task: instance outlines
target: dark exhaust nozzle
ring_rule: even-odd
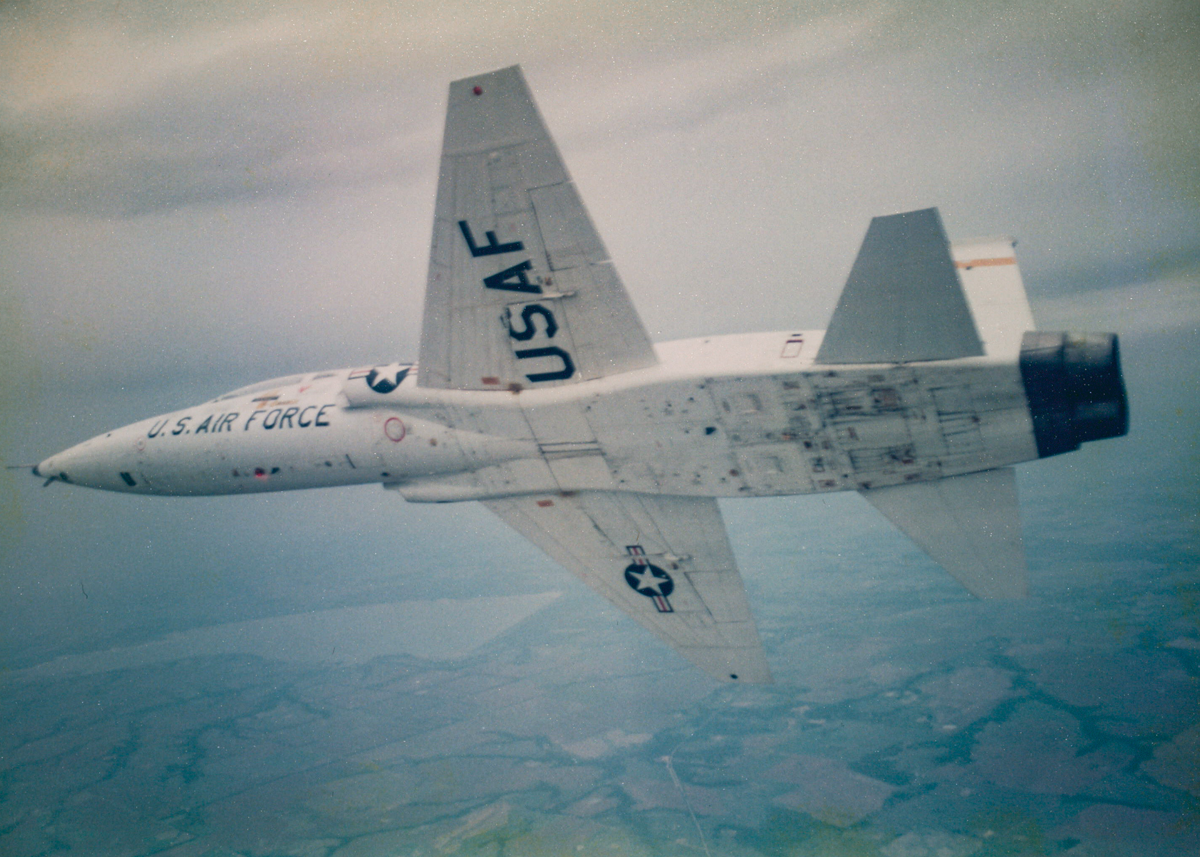
[[[1022,342],[1019,365],[1030,409],[1039,458],[1076,450],[1085,442],[1126,435],[1128,428],[1128,405],[1120,366],[1118,340],[1116,334],[1100,333],[1042,332],[1025,332]]]

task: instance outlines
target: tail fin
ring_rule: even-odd
[[[952,258],[987,355],[1015,359],[1020,352],[1023,333],[1036,329],[1015,256],[1013,239],[1005,237],[955,244],[951,249]]]

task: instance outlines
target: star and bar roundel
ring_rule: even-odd
[[[383,394],[391,393],[401,385],[412,368],[412,364],[405,364],[393,363],[386,366],[376,366],[369,369],[355,369],[348,376],[348,380],[363,379],[369,388],[378,393]]]
[[[644,548],[638,544],[625,548],[633,561],[625,570],[624,576],[628,585],[638,593],[652,599],[658,612],[663,613],[674,612],[668,599],[674,589],[674,583],[669,574],[660,568],[650,563],[646,557]]]

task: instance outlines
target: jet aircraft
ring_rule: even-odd
[[[1128,420],[1116,335],[1036,331],[1009,238],[949,245],[935,208],[873,218],[826,331],[796,330],[651,343],[516,66],[450,84],[418,362],[298,374],[247,386],[205,402],[99,435],[37,463],[32,472],[48,481],[150,495],[220,495],[374,483],[418,504],[477,500],[694,664],[719,680],[758,684],[772,679],[716,499],[857,491],[977,597],[1022,597],[1027,587],[1013,465],[1126,433]]]

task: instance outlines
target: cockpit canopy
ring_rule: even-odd
[[[241,387],[217,397],[211,401],[223,401],[252,395],[257,393],[280,390],[306,383],[310,384],[325,379],[334,378],[345,373],[333,372],[322,372],[280,377]]]

